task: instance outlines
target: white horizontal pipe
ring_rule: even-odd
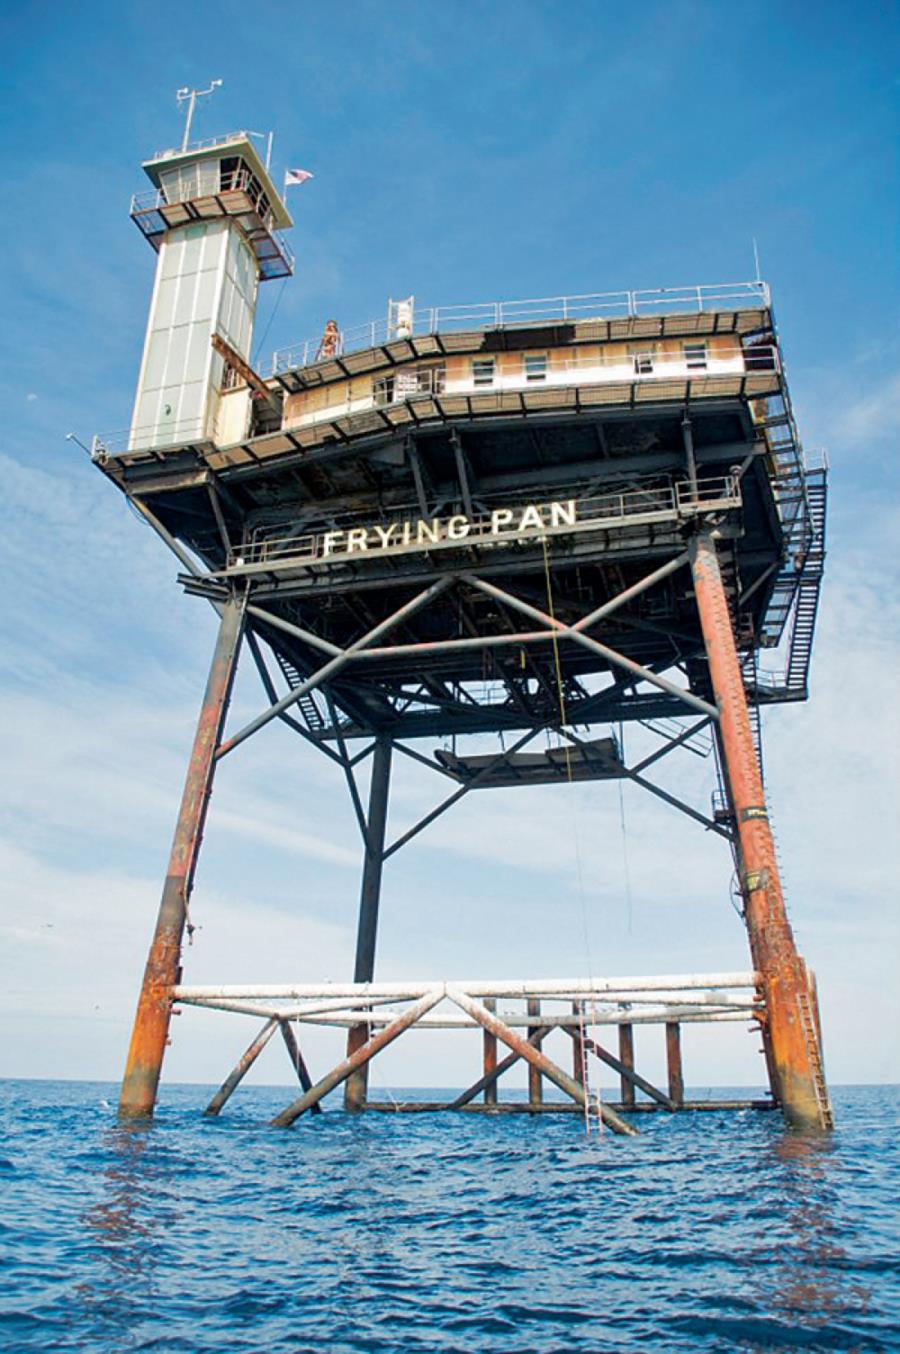
[[[752,971],[726,973],[673,975],[589,979],[505,980],[478,980],[454,982],[455,986],[474,996],[519,997],[599,997],[603,994],[685,991],[709,988],[726,989],[757,988],[761,983],[760,975]],[[384,998],[400,1000],[416,1000],[439,984],[423,981],[418,983],[324,984],[236,984],[217,986],[176,986],[173,991],[174,1000],[261,998],[266,999],[293,999],[340,998],[362,1002]]]
[[[257,1016],[266,1014],[279,1019],[298,1019],[317,1014],[323,1014],[329,1012],[345,1012],[348,1003],[346,998],[338,998],[328,1001],[321,1001],[297,1007],[272,1008],[258,1004],[255,999],[249,998],[245,1001],[204,997],[178,995],[174,999],[182,1004]],[[394,997],[370,998],[371,1005],[379,1005],[398,999]]]
[[[669,1021],[696,1022],[730,1019],[741,1020],[753,1018],[756,1008],[749,1003],[742,1005],[721,1005],[704,1009],[696,1006],[649,1006],[636,1010],[602,1010],[593,1015],[586,1012],[584,1019],[571,1013],[549,1014],[531,1017],[522,1013],[497,1012],[505,1023],[514,1028],[531,1028],[535,1026],[573,1028],[583,1025],[588,1031],[593,1025],[644,1024],[664,1023]],[[207,1009],[280,1020],[296,1020],[302,1023],[338,1027],[351,1027],[365,1023],[374,1027],[388,1025],[399,1015],[398,1011],[377,1012],[341,1008],[328,1011],[314,1008],[279,1008],[261,1004],[241,1004],[211,1000],[187,1003]],[[466,1016],[430,1016],[417,1023],[435,1028],[473,1028],[477,1023]]]
[[[726,1021],[750,1021],[754,1016],[754,1007],[701,1011],[696,1008],[653,1008],[624,1016],[620,1013],[610,1012],[598,1013],[596,1020],[585,1020],[584,1027],[588,1035],[593,1026],[615,1026],[620,1024],[707,1023]],[[307,1017],[303,1024],[349,1028],[365,1022],[374,1027],[389,1024],[389,1019],[383,1014],[375,1014],[370,1018],[360,1013],[348,1015],[316,1016]],[[497,1012],[505,1024],[512,1028],[532,1028],[536,1025],[576,1028],[581,1023],[577,1017],[560,1016],[559,1020],[513,1016]],[[482,1028],[477,1023],[462,1017],[437,1015],[422,1018],[411,1028],[454,1029]],[[261,1008],[255,1014],[266,1015],[265,1011]]]

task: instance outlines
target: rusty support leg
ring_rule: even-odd
[[[624,1067],[633,1073],[634,1069],[634,1051],[633,1026],[628,1023],[618,1025],[619,1045],[619,1058]],[[635,1100],[635,1089],[633,1081],[624,1072],[620,1078],[621,1097],[623,1108],[633,1107]]]
[[[193,745],[155,931],[146,966],[120,1095],[119,1114],[123,1117],[152,1117],[171,1018],[171,989],[179,982],[181,947],[191,889],[212,785],[215,757],[227,711],[240,642],[243,618],[242,604],[234,597],[224,603],[216,646]]]
[[[528,1070],[528,1093],[529,1103],[533,1105],[541,1105],[543,1098],[543,1089],[541,1071],[536,1065],[530,1064]],[[532,1016],[539,1016],[541,1009],[540,999],[530,998],[527,1001],[527,1015]],[[528,1026],[527,1035],[530,1040],[539,1026]]]
[[[277,1021],[271,1017],[248,1047],[224,1082],[211,1099],[205,1111],[207,1116],[217,1116],[266,1045],[274,1032]]]
[[[669,1097],[674,1107],[682,1108],[684,1100],[684,1089],[680,1034],[680,1026],[678,1022],[666,1022],[666,1047]]]
[[[392,744],[388,738],[380,737],[375,741],[370,788],[354,975],[354,983],[371,982],[374,976],[375,957],[390,779]],[[347,1079],[344,1090],[344,1107],[349,1113],[363,1109],[368,1089],[368,1063],[364,1062]],[[352,1027],[348,1035],[347,1057],[353,1057],[367,1042],[370,1032],[368,1025]]]
[[[766,1034],[772,1090],[790,1124],[805,1129],[831,1128],[831,1114],[816,1028],[816,1014],[811,1005],[805,967],[798,954],[786,911],[731,619],[713,538],[706,528],[692,539],[690,553],[696,599],[719,717],[721,743],[738,837],[744,913],[754,967],[761,973],[766,1015]]]
[[[483,1030],[483,1075],[492,1079],[484,1086],[484,1104],[489,1105],[496,1105],[498,1097],[497,1079],[493,1076],[497,1067],[497,1037],[487,1030]],[[492,998],[486,998],[484,1004],[489,1011],[496,1013],[496,1000]]]
[[[585,1049],[581,1026],[572,1029],[573,1047],[573,1076],[576,1081],[583,1086],[585,1082],[586,1066]],[[580,1016],[583,1024],[584,1003],[575,999],[572,1004],[573,1015]]]
[[[291,1061],[304,1092],[309,1091],[313,1084],[298,1042],[289,1021],[283,1019],[280,1023],[281,1032]],[[317,1103],[312,1107],[312,1114],[322,1114],[321,1105]]]

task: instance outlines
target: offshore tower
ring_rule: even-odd
[[[682,1021],[749,1019],[760,1029],[772,1099],[794,1127],[831,1127],[814,980],[797,951],[786,912],[762,778],[759,711],[768,704],[805,700],[824,553],[826,469],[808,466],[797,435],[768,288],[762,281],[422,310],[412,299],[389,303],[386,320],[343,332],[332,320],[321,339],[278,353],[265,377],[250,364],[258,284],[293,271],[282,231],[293,223],[249,132],[156,154],[144,167],[154,189],[132,200],[132,217],[159,255],[132,425],[120,438],[95,437],[93,459],[180,559],[185,590],[213,605],[221,619],[128,1055],[119,1111],[130,1118],[152,1115],[174,1003],[263,1015],[264,1025],[207,1109],[216,1114],[275,1030],[281,1031],[304,1092],[275,1122],[289,1123],[343,1083],[347,1109],[378,1108],[366,1094],[369,1060],[412,1025],[483,1029],[484,1075],[450,1107],[498,1109],[497,1080],[517,1059],[529,1064],[529,1101],[503,1109],[548,1110],[541,1084],[554,1082],[573,1110],[590,1107],[589,1053],[620,1073],[623,1110],[685,1108],[679,1038]],[[462,796],[476,789],[624,778],[643,786],[731,844],[753,969],[731,974],[527,982],[383,984],[374,979],[383,862]],[[213,777],[220,761],[273,718],[335,762],[346,777],[363,837],[363,868],[355,971],[346,984],[193,988],[182,983],[181,947]],[[392,760],[398,750],[452,783],[450,796],[389,845],[385,834]],[[704,738],[718,760],[720,788],[709,811],[687,804],[647,778],[651,764]],[[260,673],[268,705],[246,728],[224,735],[231,683],[243,643]],[[295,1034],[304,1021],[348,1029],[347,1058],[314,1083]],[[670,1085],[655,1089],[634,1067],[633,1024],[665,1026]],[[657,750],[630,766],[612,728],[636,720],[659,739]],[[571,1077],[541,1046],[560,1031],[574,1044]],[[523,748],[549,729],[560,744],[540,754]],[[371,761],[368,807],[355,780],[357,767]],[[599,1113],[618,1132],[634,1131],[612,1105]],[[617,1053],[599,1044],[599,1029],[617,1027]],[[484,738],[512,738],[486,756]],[[527,1005],[498,1015],[497,1000]]]

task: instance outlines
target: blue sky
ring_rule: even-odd
[[[176,589],[173,561],[66,437],[124,426],[130,413],[155,259],[126,215],[142,159],[181,135],[174,89],[222,77],[225,87],[197,113],[196,134],[275,128],[275,167],[306,167],[316,179],[293,193],[297,278],[264,287],[257,328],[263,369],[272,349],[318,333],[331,314],[347,325],[382,315],[389,294],[439,304],[749,278],[754,236],[773,292],[802,435],[808,448],[826,447],[832,464],[829,559],[810,703],[767,717],[769,786],[780,837],[791,913],[803,950],[819,973],[831,1076],[838,1081],[897,1079],[896,753],[898,336],[896,106],[897,4],[772,5],[428,2],[274,7],[250,13],[245,5],[21,5],[1,22],[4,50],[17,56],[5,97],[6,227],[2,252],[5,434],[0,454],[5,643],[0,664],[6,769],[0,793],[3,1074],[118,1076],[213,634],[212,615]],[[384,977],[512,976],[733,969],[747,962],[742,929],[728,902],[728,853],[664,807],[626,790],[623,834],[616,789],[594,786],[474,797],[387,866],[379,966]],[[201,929],[187,966],[196,981],[345,977],[351,969],[359,851],[350,810],[331,767],[271,727],[222,766],[194,898]],[[168,1075],[215,1080],[249,1034],[239,1020],[181,1016]],[[753,1038],[733,1029],[686,1036],[687,1078],[696,1084],[754,1081],[760,1068]],[[411,1043],[378,1072],[432,1084],[463,1079],[475,1050]],[[394,823],[400,829],[433,786],[405,767],[397,783]],[[708,796],[712,768],[688,756],[667,771],[671,784]],[[235,723],[256,712],[261,696],[248,672],[236,688]],[[661,1048],[646,1039],[646,1067],[658,1068]],[[320,1064],[334,1051],[326,1039],[312,1046]],[[283,1076],[276,1054],[259,1075]]]

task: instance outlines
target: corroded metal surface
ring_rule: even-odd
[[[698,533],[691,544],[691,564],[712,683],[718,707],[721,742],[738,837],[741,892],[754,967],[760,972],[765,1005],[764,1040],[772,1087],[790,1124],[804,1128],[831,1128],[831,1112],[823,1074],[815,996],[788,922],[760,769],[755,748],[728,605],[712,535],[707,529]]]
[[[223,607],[219,633],[193,746],[156,925],[144,975],[119,1102],[119,1114],[124,1117],[152,1116],[171,1018],[173,988],[180,979],[181,946],[187,918],[188,903],[211,790],[215,754],[226,715],[241,634],[243,614],[239,601],[230,598]]]

